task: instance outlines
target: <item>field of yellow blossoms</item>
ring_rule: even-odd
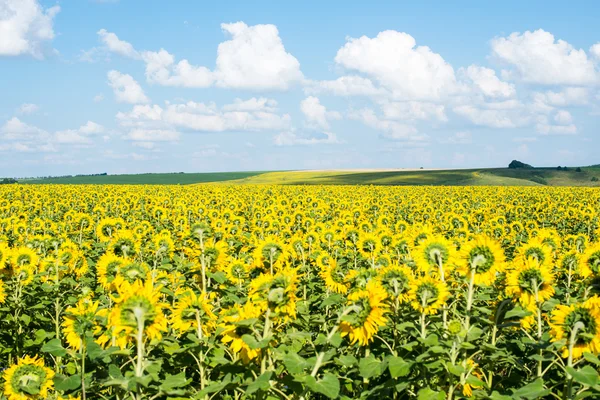
[[[0,188],[0,398],[14,400],[45,399],[322,399],[391,398],[565,399],[600,398],[600,227],[600,190],[577,188],[282,186],[36,186],[6,185]]]

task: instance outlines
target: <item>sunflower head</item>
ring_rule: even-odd
[[[474,270],[475,273],[474,280],[475,285],[484,285],[489,286],[493,284],[498,274],[504,271],[505,267],[505,260],[504,253],[500,245],[495,241],[484,235],[480,235],[465,244],[462,248],[459,257],[459,266],[458,270],[462,275],[467,276]]]
[[[446,284],[434,278],[428,276],[424,276],[416,279],[411,283],[409,293],[409,298],[414,309],[422,313],[429,314],[435,314],[445,304],[449,294]]]
[[[388,322],[384,315],[387,311],[387,305],[384,303],[387,297],[385,289],[379,285],[374,283],[369,283],[364,290],[355,291],[348,296],[348,302],[339,327],[342,336],[348,336],[352,344],[357,343],[362,346],[368,345],[381,326],[385,325]]]
[[[577,359],[581,357],[584,351],[596,354],[600,351],[600,312],[598,306],[599,299],[596,296],[584,302],[579,304],[573,304],[568,306],[560,305],[553,310],[550,324],[553,341],[566,340],[566,344],[563,348],[563,357],[568,357],[569,353],[569,342],[574,335],[573,357]]]
[[[455,264],[455,249],[451,242],[441,236],[433,235],[428,235],[427,238],[424,238],[417,247],[415,251],[414,261],[422,272],[426,273],[439,271],[442,267],[446,271],[451,270]]]
[[[4,386],[4,393],[9,400],[46,399],[53,385],[54,372],[49,368],[45,367],[43,360],[36,357],[25,356],[24,358],[19,359],[17,364],[10,367],[4,371],[3,376],[5,381]]]

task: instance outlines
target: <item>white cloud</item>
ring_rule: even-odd
[[[513,128],[525,126],[531,123],[531,117],[527,113],[523,113],[522,110],[507,109],[505,108],[482,108],[471,105],[462,105],[453,108],[453,111],[457,114],[469,120],[474,124],[480,126],[484,126],[494,128]]]
[[[343,76],[335,80],[325,81],[306,81],[304,90],[308,94],[317,94],[323,92],[327,92],[339,96],[379,96],[390,95],[385,89],[375,87],[371,80],[360,76],[349,75],[347,76]]]
[[[279,146],[312,145],[329,144],[337,144],[342,143],[333,132],[323,132],[320,137],[303,137],[296,134],[294,130],[289,130],[291,131],[286,131],[279,134],[274,137],[274,145]]]
[[[225,111],[240,111],[255,112],[259,111],[270,112],[276,112],[278,103],[275,100],[262,97],[258,98],[254,97],[247,100],[243,100],[238,98],[234,99],[234,103],[223,106],[222,109]]]
[[[448,119],[445,113],[445,106],[441,104],[415,101],[397,102],[382,101],[381,106],[385,118],[393,120],[402,120],[406,121],[423,120],[437,120],[445,123]]]
[[[230,88],[245,89],[275,89],[284,90],[288,88],[294,83],[303,80],[303,75],[298,60],[285,49],[276,26],[270,24],[249,26],[242,22],[226,24],[220,24],[223,31],[231,36],[231,40],[223,42],[218,46],[215,74],[217,86]]]
[[[595,43],[590,49],[590,53],[595,59],[600,60],[600,43]]]
[[[166,50],[138,52],[130,43],[121,40],[113,33],[101,29],[98,33],[109,51],[134,59],[141,58],[146,64],[146,77],[148,82],[166,86],[200,88],[205,88],[214,85],[226,88],[260,90],[285,90],[295,83],[304,80],[298,60],[286,51],[275,25],[259,25],[249,26],[242,22],[221,24],[223,31],[232,38],[220,43],[217,50],[216,66],[214,72],[204,66],[194,66],[186,59],[176,62],[175,57]]]
[[[379,33],[376,38],[363,37],[356,39],[350,38],[346,44],[338,50],[335,60],[337,64],[349,70],[357,71],[368,76],[387,89],[398,99],[415,100],[438,99],[442,98],[456,90],[456,80],[452,66],[445,61],[439,54],[435,53],[427,46],[416,46],[416,41],[412,36],[406,33],[390,30]]]
[[[37,127],[26,124],[16,117],[13,117],[4,124],[0,129],[0,133],[4,140],[27,141],[42,141],[48,139],[49,133]]]
[[[206,67],[191,65],[188,60],[182,60],[175,64],[175,57],[163,49],[157,52],[146,51],[142,52],[142,58],[146,64],[146,77],[148,82],[166,86],[174,86],[198,88],[203,88],[211,86],[214,81],[212,72]]]
[[[539,92],[534,92],[532,97],[535,105],[541,110],[549,111],[553,107],[562,107],[576,105],[584,105],[588,104],[590,95],[590,89],[583,87],[567,87],[558,92],[551,91]]]
[[[505,38],[501,37],[493,39],[491,43],[493,56],[514,68],[513,72],[519,79],[530,83],[554,85],[584,85],[598,82],[598,74],[593,63],[587,56],[583,49],[576,49],[570,44],[563,40],[556,40],[552,34],[540,29],[533,32],[527,31],[523,34],[516,32]]]
[[[84,145],[92,143],[91,136],[105,132],[104,131],[104,127],[92,121],[89,121],[77,129],[64,130],[55,132],[51,142],[61,144],[69,144]]]
[[[197,158],[202,158],[213,157],[217,155],[218,155],[220,146],[216,144],[211,144],[213,145],[208,145],[200,146],[197,150],[197,151],[193,153],[192,157]]]
[[[149,101],[143,90],[136,80],[131,76],[127,74],[123,74],[116,70],[112,70],[107,73],[109,86],[113,89],[117,102],[123,102],[132,104],[143,103],[148,103]]]
[[[53,28],[53,20],[55,16],[60,10],[60,6],[54,6],[44,10],[37,0],[0,0],[0,56],[16,56],[26,54],[32,55],[37,58],[43,58],[44,52],[44,43],[52,40],[55,36]]]
[[[383,132],[382,135],[388,139],[399,140],[411,140],[418,141],[427,139],[427,135],[419,134],[417,129],[414,126],[393,121],[379,118],[372,109],[365,108],[360,110],[350,112],[347,116],[351,119],[360,121],[364,124],[372,128]]]
[[[139,54],[129,42],[123,41],[118,38],[116,34],[109,32],[104,29],[102,29],[97,32],[102,43],[106,46],[109,51],[119,54],[125,57],[137,59],[141,58]]]
[[[95,96],[94,95],[93,101],[96,103],[100,102],[104,100],[104,96],[103,94],[99,94]]]
[[[39,106],[35,104],[29,103],[23,103],[19,108],[18,112],[21,114],[25,115],[32,114],[39,110]]]
[[[126,139],[139,142],[157,142],[174,141],[178,141],[180,137],[179,132],[171,130],[151,129],[133,129],[127,134]]]
[[[315,129],[326,130],[330,129],[329,120],[334,119],[342,119],[340,112],[331,111],[327,111],[326,107],[322,105],[317,97],[310,96],[301,101],[300,107],[302,112],[304,115],[309,126]]]
[[[571,124],[573,120],[571,115],[568,111],[564,110],[558,110],[554,116],[554,120],[557,124],[562,125],[569,125]]]
[[[120,125],[130,129],[125,138],[130,140],[150,142],[159,141],[174,141],[179,139],[179,131],[184,130],[196,132],[258,131],[286,130],[290,129],[291,119],[288,114],[278,114],[275,100],[260,98],[252,98],[247,100],[237,99],[234,103],[226,105],[220,108],[214,103],[205,103],[189,102],[172,104],[167,102],[165,108],[157,105],[135,105],[130,112],[119,112],[116,117]]]
[[[516,90],[514,84],[507,83],[500,80],[496,75],[495,71],[491,69],[475,65],[472,65],[465,69],[461,69],[460,72],[466,76],[481,93],[490,98],[508,98],[512,97],[516,94]]]

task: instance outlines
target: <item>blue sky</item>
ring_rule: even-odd
[[[192,1],[76,0],[0,0],[0,176],[28,176],[107,172],[114,173],[366,168],[456,168],[506,166],[514,157],[539,166],[600,164],[598,121],[600,114],[600,31],[596,24],[600,6],[595,0],[572,3],[548,1],[460,2],[237,1],[201,2]]]

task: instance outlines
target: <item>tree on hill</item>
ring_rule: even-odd
[[[512,160],[508,167],[508,168],[513,169],[533,169],[534,167],[528,164],[521,162],[517,160]]]
[[[5,178],[1,180],[0,179],[0,184],[13,184],[18,182],[13,178]]]

